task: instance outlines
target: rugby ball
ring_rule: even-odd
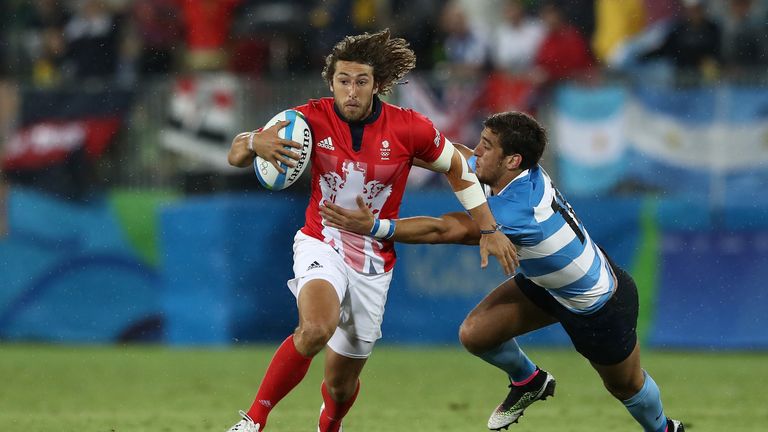
[[[280,166],[287,172],[281,173],[269,162],[257,156],[254,161],[254,167],[258,180],[264,187],[275,191],[284,189],[292,185],[301,175],[309,164],[313,141],[312,132],[303,114],[293,109],[288,109],[277,114],[265,124],[264,129],[271,127],[280,121],[286,120],[291,122],[277,132],[279,137],[297,142],[302,145],[300,149],[289,147],[293,152],[299,154],[300,158],[294,167],[290,167],[281,162]]]

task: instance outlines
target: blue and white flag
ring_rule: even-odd
[[[592,195],[613,189],[620,181],[624,171],[626,147],[624,132],[626,91],[622,88],[613,86],[596,88],[577,87],[568,85],[558,89],[556,100],[557,113],[554,124],[554,134],[553,141],[557,143],[558,155],[558,176],[561,187],[570,195]]]
[[[687,89],[676,89],[652,87],[637,87],[627,109],[626,138],[631,148],[627,176],[636,182],[669,193],[727,196],[732,193],[748,193],[755,178],[765,178],[768,171],[768,90],[760,88],[738,88],[720,86],[714,87]]]

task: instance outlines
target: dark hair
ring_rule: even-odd
[[[528,169],[536,165],[540,160],[547,142],[546,130],[533,118],[527,114],[520,112],[504,112],[491,115],[483,122],[483,126],[489,129],[498,136],[504,155],[520,154],[523,160],[520,165],[520,169]]]
[[[335,45],[330,54],[326,57],[325,66],[322,72],[322,76],[328,83],[332,81],[337,61],[349,61],[373,66],[374,81],[378,86],[378,93],[383,95],[388,93],[395,83],[415,67],[416,57],[408,42],[401,38],[390,38],[390,29],[385,29],[379,32],[371,34],[365,33],[361,35],[347,36]]]

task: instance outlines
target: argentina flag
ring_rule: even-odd
[[[626,135],[629,146],[627,171],[626,176],[637,184],[667,194],[714,199],[724,205],[727,200],[756,194],[760,184],[765,184],[768,177],[768,91],[762,88],[724,86],[678,89],[665,87],[639,86],[635,88],[627,110]]]
[[[558,172],[558,183],[569,196],[590,196],[614,190],[620,184],[625,171],[627,147],[624,134],[626,90],[618,86],[596,87],[580,87],[572,85],[567,85],[559,88],[556,95],[556,114],[554,122],[552,139],[558,152],[557,166]]]

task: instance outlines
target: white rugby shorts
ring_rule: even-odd
[[[387,295],[392,276],[392,271],[376,275],[361,274],[349,267],[344,261],[343,257],[328,244],[298,231],[294,239],[294,263],[293,267],[295,278],[288,281],[287,285],[297,299],[302,288],[309,281],[316,279],[326,280],[334,287],[340,302],[340,320],[337,329],[327,344],[335,353],[352,358],[366,358],[370,356],[375,342],[382,337],[381,327]]]

